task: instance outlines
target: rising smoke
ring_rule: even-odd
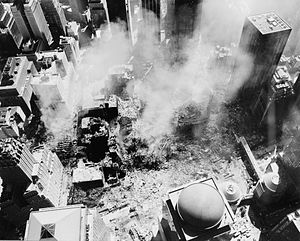
[[[166,59],[173,57],[177,49],[170,49],[168,57],[162,56],[162,52],[158,46],[156,37],[158,22],[154,14],[148,13],[153,19],[148,25],[144,23],[142,37],[135,51],[135,55],[142,60],[149,60],[154,62],[154,68],[150,79],[135,82],[135,91],[138,97],[147,104],[141,119],[141,134],[145,137],[151,137],[158,138],[165,134],[173,132],[171,121],[177,108],[190,102],[196,102],[205,107],[212,92],[219,88],[223,88],[228,82],[228,70],[221,69],[217,66],[210,66],[210,59],[216,45],[229,46],[233,43],[238,45],[245,17],[250,14],[256,14],[269,11],[276,12],[291,24],[296,23],[299,18],[296,14],[300,4],[299,0],[290,0],[289,3],[279,0],[203,0],[197,12],[195,34],[190,38],[184,39],[178,59],[185,59],[178,64],[170,64]],[[81,63],[77,70],[79,78],[71,84],[69,90],[73,99],[71,103],[71,109],[76,111],[78,106],[91,106],[94,95],[100,94],[100,90],[104,85],[109,68],[117,64],[125,64],[131,56],[131,48],[129,39],[124,30],[124,24],[111,24],[112,36],[109,41],[94,41],[91,47],[86,50],[82,57]],[[247,77],[252,65],[251,60],[247,54],[236,51],[236,57],[238,62],[236,71],[240,74],[240,81],[235,85],[230,87],[229,94],[233,95]],[[297,48],[297,44],[295,40],[298,33],[293,32],[286,51]]]

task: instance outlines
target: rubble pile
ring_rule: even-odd
[[[176,122],[178,126],[190,125],[193,125],[200,124],[203,119],[203,110],[202,106],[201,106],[195,102],[191,102],[182,106],[176,111],[175,116],[175,124]]]
[[[167,161],[172,155],[171,147],[174,143],[174,138],[170,135],[165,135],[160,137],[154,138],[155,137],[150,138],[142,135],[141,132],[141,126],[139,121],[137,121],[132,123],[131,132],[127,135],[122,137],[121,143],[121,147],[122,154],[124,158],[124,164],[126,168],[130,170],[139,169],[159,169],[161,165]]]
[[[233,180],[242,185],[241,190],[246,193],[246,184],[248,177],[241,160],[230,141],[231,133],[225,132],[227,123],[239,117],[239,109],[230,109],[222,108],[223,113],[214,113],[208,118],[208,123],[197,138],[185,138],[175,135],[169,135],[158,138],[144,138],[141,132],[142,125],[140,121],[135,119],[139,110],[131,99],[128,103],[122,99],[119,103],[120,108],[118,121],[121,134],[124,126],[131,130],[120,137],[111,133],[107,140],[108,149],[102,162],[103,168],[108,168],[110,176],[104,177],[108,180],[112,178],[117,169],[126,171],[126,177],[113,188],[109,186],[90,189],[85,191],[79,188],[73,189],[73,199],[71,203],[83,203],[91,207],[97,207],[104,217],[108,216],[106,222],[115,232],[118,240],[132,240],[132,238],[148,238],[157,225],[157,218],[161,213],[162,200],[169,189],[185,184],[189,180],[195,180],[212,176],[219,181]],[[202,113],[200,105],[191,104],[182,109],[182,123],[195,123]],[[131,223],[137,220],[140,230],[135,230]],[[132,112],[125,119],[127,107]],[[122,112],[122,105],[126,106]]]
[[[129,97],[130,93],[134,92],[133,91],[133,86],[134,85],[130,86],[130,81],[134,80],[133,69],[131,65],[121,65],[119,66],[115,66],[109,70],[109,74],[108,78],[106,82],[106,88],[109,95],[113,94],[118,96],[123,99],[125,99]]]
[[[53,151],[55,152],[60,159],[63,165],[69,164],[68,163],[68,159],[69,159],[75,156],[74,147],[74,142],[70,136],[66,136],[61,139],[63,140],[59,140]]]
[[[142,104],[140,100],[138,98],[134,97],[131,97],[126,100],[122,100],[121,98],[118,98],[118,109],[120,117],[127,118],[129,118],[133,120],[137,120],[137,119],[140,115],[141,107],[142,109]]]
[[[87,127],[84,129],[86,129],[79,141],[81,145],[86,147],[86,153],[89,160],[89,161],[96,162],[100,162],[105,156],[105,154],[108,150],[107,142],[109,137],[109,124],[104,120],[99,117],[97,118],[85,118],[87,122],[84,126]],[[100,150],[99,146],[103,147]]]

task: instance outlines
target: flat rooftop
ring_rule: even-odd
[[[263,34],[268,34],[283,31],[290,30],[292,29],[290,25],[287,23],[281,18],[276,14],[272,12],[268,12],[270,13],[265,13],[257,15],[249,16],[248,18],[251,23]]]

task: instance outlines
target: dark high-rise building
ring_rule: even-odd
[[[88,0],[68,0],[72,10],[72,15],[75,21],[80,22],[84,21],[83,20],[83,16],[82,15],[87,8],[88,4]]]
[[[20,48],[22,44],[23,41],[23,37],[16,24],[15,20],[12,15],[9,11],[8,6],[3,5],[5,4],[0,3],[0,56],[11,56],[16,54],[20,52]]]
[[[196,28],[199,15],[198,12],[200,6],[198,5],[202,3],[202,0],[175,0],[175,11],[174,15],[175,25],[175,35],[179,38],[193,37],[194,31]]]
[[[121,0],[106,0],[107,4],[108,12],[110,19],[110,21],[115,22],[127,22],[126,10],[125,1]]]
[[[252,95],[252,92],[247,90],[252,89],[260,91],[260,89],[270,83],[284,49],[292,28],[276,14],[271,12],[248,17],[245,21],[240,41],[239,47],[243,54],[248,55],[253,64],[252,68],[249,75],[245,81],[241,89],[245,94],[245,90]],[[234,75],[234,81],[240,81],[238,76]]]
[[[49,28],[53,37],[55,44],[59,44],[60,36],[65,36],[66,34],[66,27],[67,21],[63,10],[58,0],[41,0],[40,3],[45,16],[45,18],[49,26]]]
[[[94,27],[99,28],[102,24],[109,23],[109,17],[107,8],[107,4],[105,0],[89,0],[88,3],[91,15],[91,17],[92,23]]]

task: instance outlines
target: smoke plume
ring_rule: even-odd
[[[172,132],[172,119],[176,110],[181,106],[192,102],[196,102],[205,109],[208,104],[211,94],[225,88],[230,78],[228,70],[212,63],[216,45],[231,46],[238,45],[244,22],[246,16],[271,11],[277,13],[291,25],[298,23],[300,16],[298,9],[300,4],[299,0],[292,0],[287,3],[280,0],[203,0],[196,12],[195,32],[192,36],[183,40],[180,51],[170,43],[169,56],[163,56],[163,52],[158,43],[158,21],[155,14],[149,12],[147,19],[153,20],[142,23],[140,39],[135,47],[134,54],[137,59],[144,61],[152,61],[154,65],[150,78],[144,81],[137,80],[134,84],[136,95],[147,104],[141,119],[141,132],[145,137],[158,138],[163,135]],[[131,46],[123,24],[111,24],[112,37],[108,41],[97,40],[83,53],[81,63],[77,70],[79,78],[70,84],[71,108],[75,113],[78,106],[88,107],[93,105],[93,97],[101,93],[100,89],[104,87],[108,71],[112,66],[126,63],[131,56]],[[237,71],[240,81],[229,88],[229,96],[233,96],[237,90],[247,78],[252,66],[251,58],[245,53],[241,53],[237,50],[234,57],[237,61]],[[299,32],[293,31],[287,46],[287,52],[299,48],[297,41]],[[223,102],[217,95],[218,103]]]

